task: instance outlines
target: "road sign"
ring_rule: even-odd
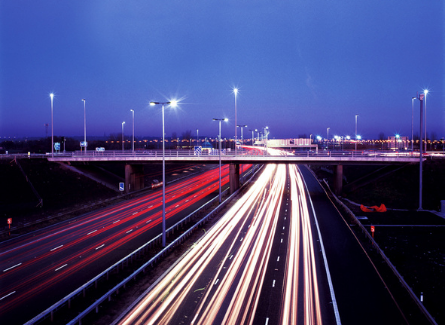
[[[120,191],[124,191],[125,187],[124,182],[120,182],[119,185],[119,189]]]
[[[80,147],[87,147],[87,142],[83,141],[81,142],[80,143]]]
[[[61,143],[57,142],[55,143],[54,144],[54,148],[56,151],[60,151],[60,144]]]
[[[12,224],[12,218],[8,218],[7,220],[7,224],[10,225]]]

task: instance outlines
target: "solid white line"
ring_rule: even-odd
[[[54,270],[57,271],[67,266],[67,264],[64,264],[64,265]]]
[[[64,245],[60,245],[60,246],[54,248],[49,251],[52,251],[57,250],[57,249],[62,247]]]
[[[15,293],[17,291],[14,291],[0,298],[0,301],[9,296]]]
[[[133,231],[133,229],[130,230],[126,232],[127,234]]]
[[[105,244],[103,244],[100,246],[95,248],[95,250],[97,250],[105,246]]]
[[[21,265],[23,263],[18,263],[20,264],[17,264],[2,271],[5,272],[14,268]]]
[[[90,232],[86,235],[89,235],[97,231],[98,230],[95,230]]]
[[[329,269],[326,255],[321,234],[319,227],[317,218],[312,200],[310,195],[306,196],[310,198],[309,199],[313,213],[316,226],[320,242],[326,272],[332,301],[335,316],[337,325],[341,325],[341,323],[340,316],[336,299],[332,281]],[[302,177],[304,184],[305,184],[306,192],[309,193],[305,179]]]

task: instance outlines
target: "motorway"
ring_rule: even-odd
[[[149,194],[83,215],[68,223],[59,224],[0,244],[0,319],[2,324],[21,324],[53,304],[132,251],[160,233],[162,218],[162,197],[160,189]],[[179,181],[166,187],[166,208],[167,228],[208,200],[218,189],[218,169],[216,168],[199,175]],[[223,166],[222,185],[229,183],[228,166]],[[245,171],[251,165],[245,165]]]
[[[313,218],[309,212],[304,184],[296,165],[269,164],[255,183],[207,233],[200,241],[196,243],[156,285],[141,296],[133,306],[122,315],[119,324],[320,324],[341,324],[336,310],[335,297],[328,279],[328,271],[322,257],[320,242]]]

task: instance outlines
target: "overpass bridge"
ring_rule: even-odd
[[[239,187],[239,164],[259,164],[276,163],[318,165],[334,165],[334,191],[340,193],[342,189],[343,165],[382,165],[415,163],[419,162],[419,153],[405,153],[368,151],[324,151],[320,152],[306,151],[287,151],[254,147],[246,147],[246,149],[256,149],[252,150],[239,149],[236,153],[222,150],[220,155],[218,150],[211,150],[203,152],[197,152],[193,150],[166,150],[163,158],[162,150],[126,151],[104,151],[100,152],[94,151],[47,154],[48,161],[57,162],[82,162],[86,163],[105,162],[125,162],[125,188],[127,192],[141,189],[143,185],[142,178],[144,164],[162,162],[164,158],[166,163],[218,163],[229,164],[231,193]]]

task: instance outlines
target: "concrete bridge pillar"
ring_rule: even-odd
[[[343,174],[343,165],[335,165],[334,168],[334,192],[336,195],[340,195],[342,192]]]
[[[144,178],[143,165],[138,165],[126,164],[125,167],[125,193],[127,193],[142,189],[144,188]]]
[[[239,190],[240,184],[239,178],[240,176],[240,168],[239,164],[231,163],[230,162],[229,169],[229,174],[230,190],[230,194],[234,193],[238,188]]]

